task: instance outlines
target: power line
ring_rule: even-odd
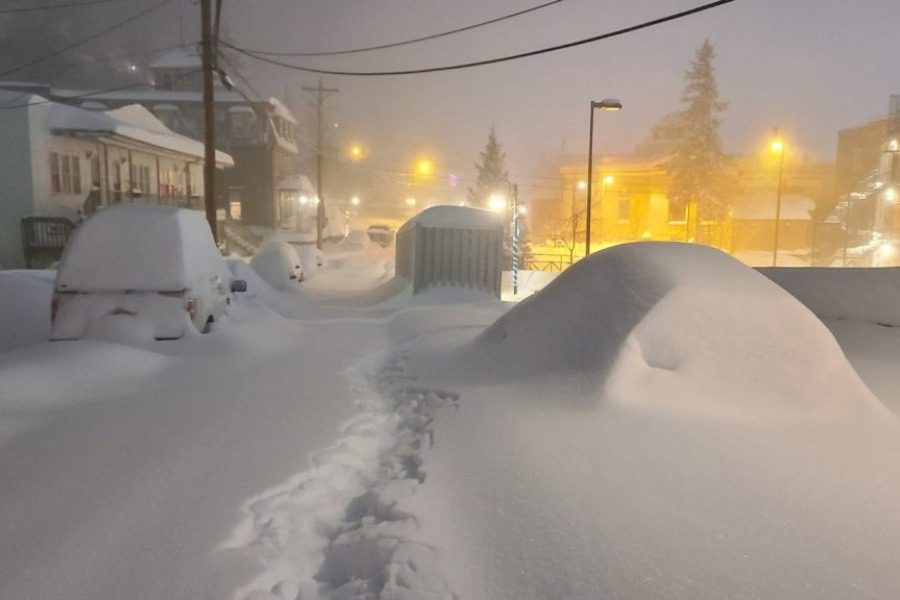
[[[443,32],[397,42],[345,50],[313,52],[276,52],[256,50],[248,50],[256,54],[274,56],[309,57],[343,55],[397,47],[435,39],[478,28],[520,16],[563,2],[563,0],[551,0],[551,1],[499,17]]]
[[[346,71],[306,67],[283,62],[254,53],[235,46],[229,46],[233,49],[257,60],[290,69],[299,71],[330,75],[353,76],[386,76],[409,75],[430,73],[464,69],[511,61],[566,49],[616,37],[676,20],[680,19],[731,3],[736,0],[718,0],[697,7],[617,30],[587,38],[553,46],[511,55],[458,64],[416,69],[385,71]]]
[[[133,22],[172,1],[173,0],[161,0],[161,1],[138,13],[66,46],[13,68],[0,72],[0,78],[2,78],[30,67],[41,62],[60,55],[74,48],[99,38],[106,34]]]
[[[79,7],[93,5],[115,2],[122,0],[84,0],[79,2],[72,2],[59,4],[45,5],[4,9],[0,9],[0,14],[7,14],[32,12]]]

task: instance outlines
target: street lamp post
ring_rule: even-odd
[[[617,111],[622,109],[622,104],[618,99],[607,98],[600,101],[591,101],[590,108],[589,143],[588,166],[586,211],[586,243],[585,256],[589,256],[590,252],[591,238],[591,214],[592,192],[593,147],[594,119],[594,110],[598,109],[602,111]]]
[[[775,138],[771,144],[771,151],[779,155],[779,172],[776,203],[775,228],[774,236],[773,253],[772,267],[777,266],[777,260],[779,241],[781,204],[782,204],[783,180],[785,146],[783,140],[778,137],[778,131],[776,127],[775,134]]]

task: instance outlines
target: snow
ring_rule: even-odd
[[[150,63],[149,67],[152,69],[193,68],[201,68],[201,59],[195,48],[178,48],[165,53]]]
[[[49,334],[50,299],[55,275],[55,271],[30,271],[0,270],[0,346],[0,352],[44,341]]]
[[[293,246],[286,242],[270,241],[262,244],[258,252],[250,261],[250,265],[261,278],[272,287],[279,290],[285,290],[293,288],[303,279],[303,266]]]
[[[900,542],[900,485],[891,466],[900,458],[897,407],[898,329],[848,317],[826,322],[878,398],[858,378],[829,331],[805,306],[767,278],[716,250],[678,244],[644,243],[601,251],[551,280],[524,285],[533,296],[514,305],[462,290],[437,289],[412,297],[404,282],[392,278],[393,252],[374,245],[326,244],[327,264],[295,290],[275,290],[243,260],[229,259],[228,267],[249,286],[237,296],[226,327],[176,341],[32,343],[0,354],[0,598],[328,599],[353,598],[662,598],[670,600],[737,598],[892,598],[900,585],[895,549]],[[0,293],[22,283],[31,274],[1,272]],[[28,298],[48,303],[49,286],[25,288]],[[892,286],[877,284],[871,305],[891,294]],[[13,318],[3,305],[0,330]]]
[[[204,157],[204,147],[202,143],[171,131],[143,106],[131,105],[110,111],[87,110],[63,104],[50,102],[49,105],[51,113],[51,126],[54,131],[80,133],[86,132],[114,134],[129,140],[199,158]],[[221,168],[235,165],[231,156],[216,150],[216,163]],[[36,101],[44,101],[38,97]]]
[[[761,268],[760,272],[795,296],[820,318],[833,320],[850,319],[900,327],[900,308],[896,301],[900,294],[900,268]]]
[[[64,291],[178,291],[197,288],[210,277],[217,275],[226,282],[228,273],[214,243],[211,232],[203,214],[197,211],[154,205],[122,205],[108,207],[94,215],[77,229],[63,255],[56,287]]]
[[[440,205],[425,209],[408,221],[400,228],[399,233],[418,224],[424,227],[441,228],[486,229],[494,229],[502,227],[503,221],[497,214],[486,209],[447,205]]]
[[[758,220],[775,220],[777,205],[776,195],[769,193],[737,197],[735,201],[732,215],[735,219]],[[810,221],[816,205],[814,200],[806,196],[788,193],[782,195],[779,219],[784,220]]]

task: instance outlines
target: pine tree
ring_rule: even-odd
[[[489,197],[494,193],[508,194],[509,186],[508,173],[506,167],[506,158],[501,145],[497,140],[494,128],[492,125],[485,150],[480,153],[480,163],[475,164],[478,174],[475,186],[469,188],[469,201],[471,205],[478,207],[487,207]]]
[[[728,213],[729,199],[725,190],[725,169],[727,164],[718,131],[721,122],[718,115],[727,108],[727,103],[720,99],[713,64],[715,53],[714,47],[707,39],[698,50],[689,70],[685,72],[686,84],[681,102],[686,107],[680,114],[678,126],[678,137],[669,166],[671,177],[669,197],[674,209],[669,211],[671,215],[687,214],[689,234],[697,235],[696,225],[701,219],[721,222]]]

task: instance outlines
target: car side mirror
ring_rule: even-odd
[[[247,281],[239,279],[235,279],[231,281],[231,287],[230,285],[231,292],[235,293],[236,292],[241,293],[247,291]]]

